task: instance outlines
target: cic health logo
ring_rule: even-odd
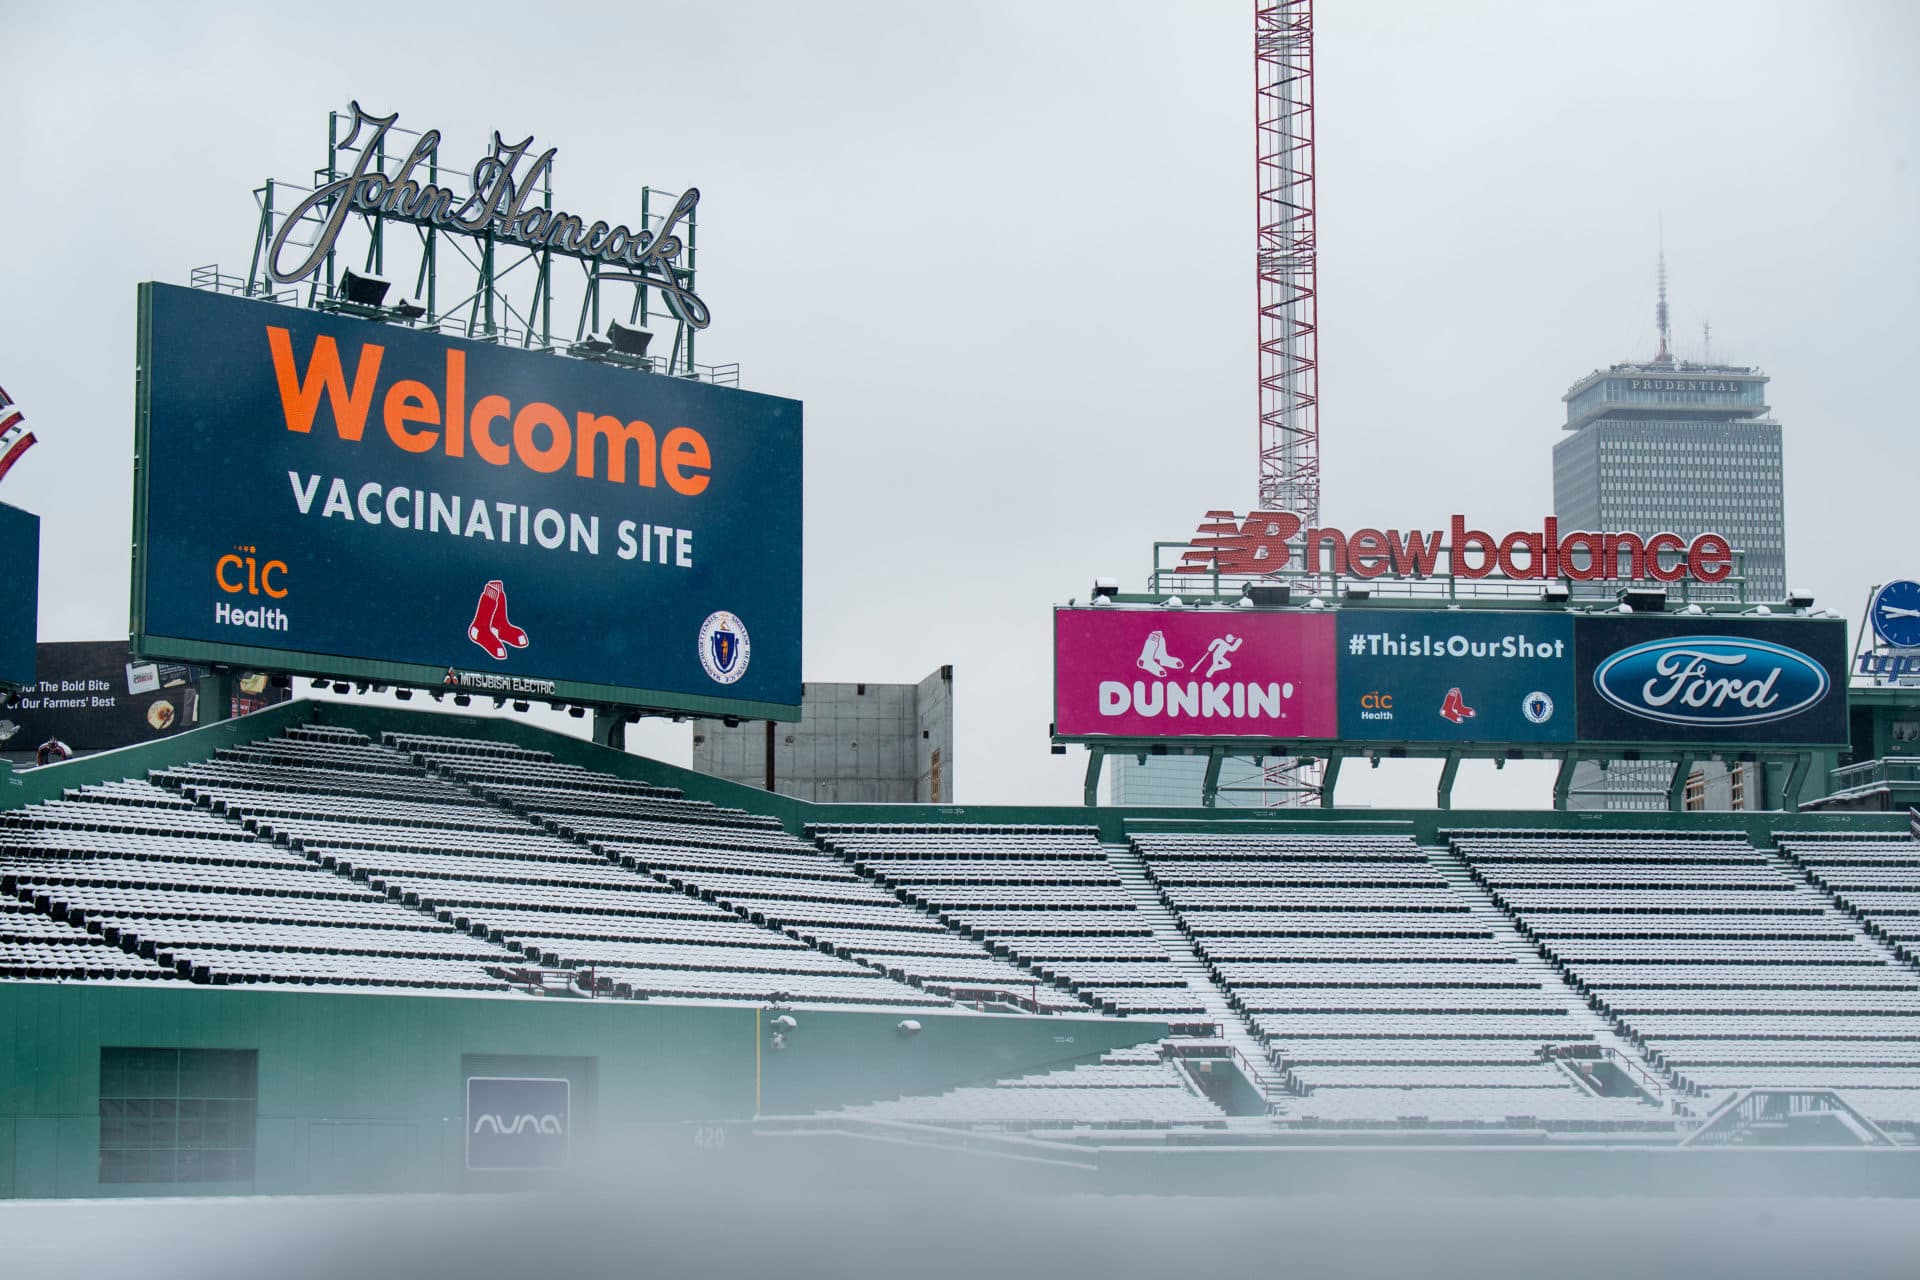
[[[213,571],[214,581],[223,598],[217,599],[214,608],[215,624],[248,629],[285,632],[290,628],[290,616],[277,603],[288,598],[290,569],[285,561],[264,555],[253,545],[238,544],[215,560]]]

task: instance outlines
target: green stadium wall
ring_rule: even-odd
[[[563,1075],[573,1081],[571,1163],[615,1165],[692,1150],[697,1132],[746,1124],[760,1114],[794,1114],[1077,1065],[1117,1047],[1158,1040],[1167,1025],[1144,1020],[798,1008],[782,1050],[769,1046],[768,1010],[755,1007],[527,997],[412,996],[282,988],[0,981],[0,1197],[82,1197],[113,1195],[497,1190],[524,1181],[524,1175],[469,1173],[466,1167],[465,1077],[476,1058],[475,1074]],[[109,1047],[256,1050],[259,1058],[255,1177],[247,1183],[103,1184],[100,1180],[100,1050]],[[909,1015],[921,1025],[912,1035],[899,1028]]]

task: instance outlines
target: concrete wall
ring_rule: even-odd
[[[953,793],[951,667],[943,667],[915,685],[867,683],[809,683],[804,686],[801,721],[773,727],[775,793],[815,803],[934,803],[950,801]],[[692,766],[700,772],[747,786],[765,789],[768,738],[766,721],[748,721],[729,727],[723,720],[694,720]]]

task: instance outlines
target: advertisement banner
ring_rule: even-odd
[[[44,643],[37,647],[38,680],[23,688],[16,705],[0,713],[0,752],[29,752],[52,738],[80,752],[111,750],[197,727],[207,716],[201,704],[201,669],[185,664],[133,660],[126,641]],[[288,700],[290,690],[271,688],[265,673],[240,673],[228,710],[238,716]]]
[[[467,1169],[472,1170],[531,1170],[559,1168],[566,1163],[570,1122],[571,1086],[567,1078],[467,1077]]]
[[[0,685],[29,686],[35,679],[39,558],[39,516],[0,503]]]
[[[1578,719],[1581,741],[1693,745],[1766,745],[1841,746],[1848,743],[1846,697],[1848,651],[1845,620],[1600,615],[1576,619],[1575,642]]]
[[[657,708],[792,719],[800,702],[802,409],[799,402],[623,367],[173,286],[142,285],[133,631],[143,656]]]
[[[1337,642],[1340,737],[1350,741],[1424,743],[1568,743],[1575,737],[1573,618],[1566,614],[1485,613],[1365,609],[1339,610]]]
[[[1225,609],[1135,609],[1104,607],[1055,610],[1055,733],[1063,737],[1172,737],[1329,738],[1336,737],[1334,619],[1330,614],[1258,613]]]

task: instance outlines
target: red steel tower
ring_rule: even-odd
[[[1259,504],[1262,509],[1292,512],[1313,526],[1320,518],[1313,76],[1312,0],[1255,0],[1256,77],[1258,374],[1259,378]]]

